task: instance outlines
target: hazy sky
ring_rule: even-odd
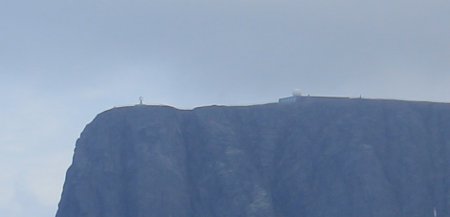
[[[0,0],[0,92],[3,104],[0,111],[0,216],[23,217],[41,217],[54,216],[61,191],[66,169],[70,164],[75,142],[84,126],[94,118],[97,113],[115,106],[137,104],[139,96],[144,96],[147,104],[167,104],[182,108],[188,108],[211,104],[249,104],[271,102],[288,95],[295,87],[311,95],[363,96],[369,98],[393,98],[450,102],[450,0],[225,0],[35,0]]]

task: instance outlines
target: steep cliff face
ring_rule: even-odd
[[[273,104],[239,107],[212,106],[188,110],[178,110],[170,107],[154,106],[138,106],[118,108],[100,114],[86,128],[77,142],[73,162],[68,171],[58,211],[56,217],[426,217],[450,215],[450,104],[377,100],[306,98],[300,102],[292,104]]]

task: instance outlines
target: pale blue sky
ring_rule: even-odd
[[[213,104],[237,105],[272,102],[298,88],[312,95],[364,96],[370,98],[391,98],[450,102],[450,2],[446,0],[275,0],[155,0],[0,0],[0,92],[3,104],[0,111],[0,216],[29,217],[53,216],[56,211],[66,170],[70,164],[75,142],[84,126],[98,113],[114,106],[131,105],[138,102],[138,97],[143,95],[147,104],[166,104],[182,108]]]

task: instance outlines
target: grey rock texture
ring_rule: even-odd
[[[101,113],[85,129],[77,142],[73,162],[67,174],[56,217],[433,217],[435,209],[438,216],[450,217],[450,104],[385,100],[339,99],[306,97],[296,104],[272,104],[236,107],[214,106],[183,110],[162,106],[137,106],[117,108]]]

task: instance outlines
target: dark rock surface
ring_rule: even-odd
[[[77,142],[73,162],[68,171],[58,211],[56,217],[434,217],[434,208],[438,216],[450,217],[450,104],[383,100],[306,98],[295,104],[275,104],[235,107],[214,106],[185,110],[161,106],[135,106],[112,109],[99,115],[85,129]]]

